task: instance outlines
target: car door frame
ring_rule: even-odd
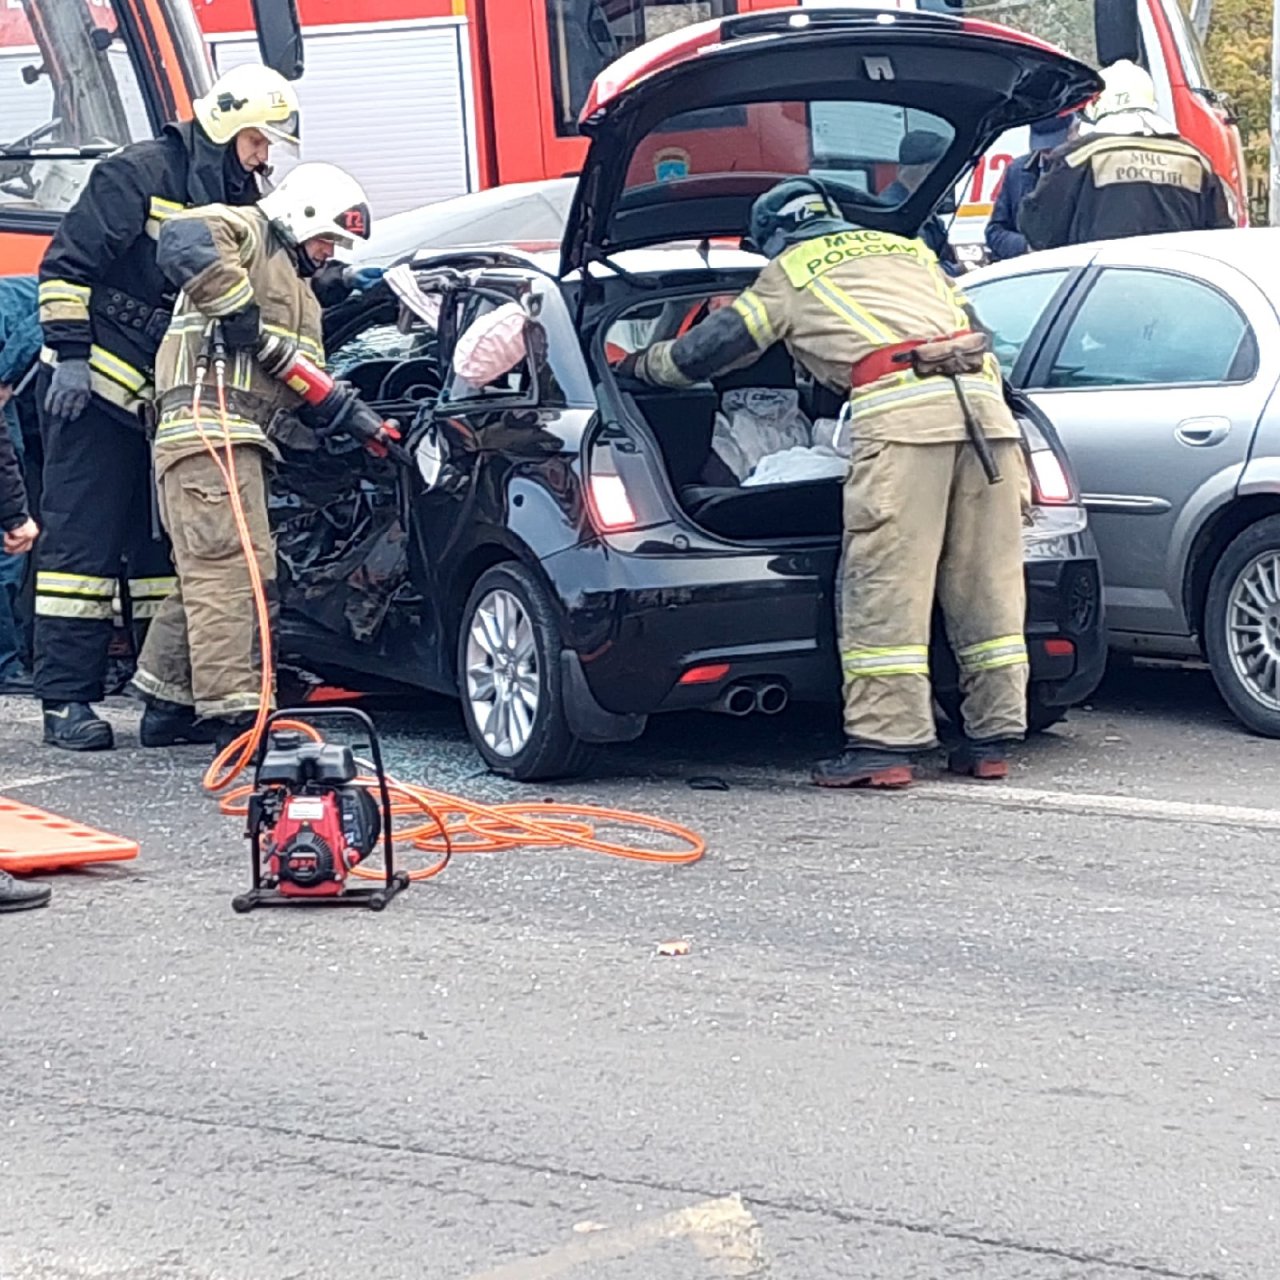
[[[1061,309],[1046,328],[1035,351],[1028,355],[1029,341],[1019,361],[1015,385],[1029,396],[1054,390],[1047,386],[1047,378],[1077,315],[1103,273],[1110,270],[1145,271],[1189,279],[1222,295],[1244,318],[1253,333],[1258,352],[1258,367],[1252,379],[1260,388],[1274,387],[1280,371],[1268,365],[1266,356],[1275,354],[1275,344],[1265,344],[1263,334],[1269,329],[1274,335],[1277,325],[1276,311],[1262,290],[1234,265],[1190,249],[1144,244],[1140,236],[1099,246]],[[1270,394],[1261,392],[1243,461],[1216,471],[1201,484],[1179,513],[1164,558],[1164,587],[1175,608],[1176,620],[1184,638],[1193,636],[1189,589],[1195,547],[1202,532],[1236,498]],[[1213,383],[1160,384],[1161,388],[1184,386],[1202,388]],[[1086,510],[1098,510],[1097,504],[1085,500]],[[1041,408],[1053,420],[1050,404]]]
[[[551,403],[546,393],[552,384],[534,362],[530,390],[515,395],[438,401],[431,415],[450,456],[459,457],[452,482],[421,490],[415,498],[412,524],[417,556],[431,557],[444,632],[452,640],[472,586],[483,570],[502,560],[517,560],[546,580],[543,560],[584,540],[590,533],[579,473],[580,446],[589,424],[599,415],[594,395],[585,403],[590,377],[560,285],[532,264],[501,263],[469,271],[453,288],[442,305],[439,350],[444,385],[448,385],[454,349],[460,335],[456,325],[458,297],[468,292],[508,292],[512,301],[522,296],[537,300],[534,309],[525,303],[530,319],[540,324],[555,358],[547,361],[551,374],[568,373],[567,385],[559,388],[564,403]],[[445,643],[449,680],[457,682],[452,644]],[[556,594],[557,612],[564,607]]]

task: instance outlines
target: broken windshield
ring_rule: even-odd
[[[93,157],[153,134],[135,67],[109,0],[0,0],[0,207],[59,212],[71,206],[88,176]],[[47,158],[39,154],[56,148],[65,154]]]

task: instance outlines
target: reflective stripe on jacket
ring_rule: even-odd
[[[310,283],[299,276],[296,258],[259,210],[214,206],[174,215],[162,228],[158,260],[183,291],[156,360],[156,380],[159,408],[154,450],[158,474],[177,460],[204,451],[206,439],[252,445],[273,451],[267,432],[274,415],[301,405],[297,393],[263,370],[252,351],[237,351],[228,366],[225,434],[214,387],[207,385],[198,417],[192,412],[197,363],[211,322],[256,302],[264,330],[290,340],[314,360],[323,364],[322,311]]]
[[[794,357],[821,383],[850,397],[854,431],[859,437],[904,443],[956,442],[967,436],[954,385],[942,377],[919,378],[909,369],[849,392],[853,366],[878,349],[908,341],[942,338],[971,327],[963,296],[939,266],[936,256],[921,241],[865,229],[820,236],[791,247],[764,268],[751,288],[678,339],[653,345],[637,361],[637,375],[658,385],[685,386],[749,364],[777,342],[784,342]],[[1017,438],[1019,431],[1004,399],[998,364],[988,355],[983,373],[961,379],[974,417],[992,439]]]

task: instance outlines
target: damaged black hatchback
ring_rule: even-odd
[[[280,551],[283,656],[333,679],[356,673],[460,696],[470,736],[492,769],[530,781],[580,769],[591,745],[634,739],[654,712],[706,707],[736,715],[777,713],[791,700],[836,701],[840,687],[833,605],[841,528],[839,398],[802,377],[782,347],[724,379],[676,392],[631,385],[612,372],[623,353],[677,333],[750,283],[762,262],[736,245],[757,194],[797,171],[820,177],[856,222],[912,234],[962,169],[1003,128],[1071,106],[1097,89],[1093,72],[1023,36],[927,14],[786,10],[702,24],[644,46],[600,76],[583,116],[592,143],[562,247],[422,252],[396,268],[378,289],[326,317],[330,366],[387,415],[408,424],[412,469],[341,446],[285,454],[272,504]],[[1029,454],[1035,508],[1025,536],[1033,724],[1047,726],[1097,686],[1104,658],[1097,557],[1068,467],[1049,427],[1015,402]],[[914,190],[894,181],[899,143],[921,129],[935,134],[941,159]],[[942,702],[955,701],[955,667],[940,631],[932,671]]]

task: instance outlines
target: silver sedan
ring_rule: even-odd
[[[1280,738],[1280,318],[1280,228],[1149,237],[1055,250],[993,265],[965,277],[965,288],[983,322],[995,332],[998,356],[1011,383],[1029,394],[1056,427],[1073,464],[1101,554],[1111,648],[1164,657],[1205,656],[1226,702],[1244,723],[1257,732]]]

